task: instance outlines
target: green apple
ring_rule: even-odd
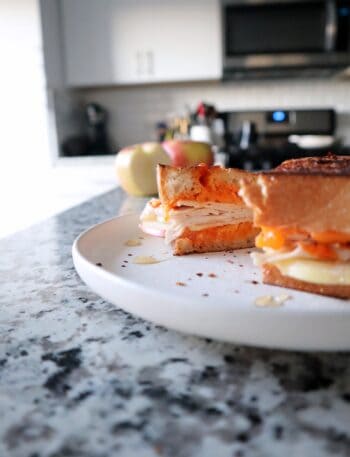
[[[187,140],[170,140],[162,143],[163,148],[165,149],[171,159],[172,166],[182,167],[194,165],[201,163],[204,163],[208,165],[212,165],[214,160],[212,148],[209,143]]]
[[[117,177],[122,188],[131,195],[136,196],[148,196],[157,194],[156,166],[158,163],[165,164],[171,164],[171,161],[162,146],[159,143],[149,142],[148,143],[138,144],[126,147],[119,151],[116,157],[115,166]]]

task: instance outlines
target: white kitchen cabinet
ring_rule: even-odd
[[[62,31],[66,77],[67,84],[71,86],[87,86],[157,82],[219,79],[221,75],[221,40],[219,0],[62,0]]]

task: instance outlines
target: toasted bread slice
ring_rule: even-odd
[[[350,180],[348,176],[340,175],[301,174],[278,172],[260,174],[255,181],[243,179],[241,193],[246,203],[254,211],[254,222],[257,226],[276,227],[288,227],[301,229],[310,232],[322,232],[331,230],[342,232],[350,232]]]
[[[246,172],[234,169],[227,169],[217,166],[210,167],[204,164],[198,166],[183,168],[159,165],[157,174],[160,199],[163,206],[168,223],[168,228],[166,232],[166,241],[172,243],[174,255],[181,255],[196,252],[218,251],[250,247],[254,245],[254,239],[258,231],[252,224],[252,211],[247,209],[238,193],[240,180],[245,176],[248,181],[255,179]]]
[[[298,290],[311,293],[328,296],[345,299],[350,298],[350,285],[334,285],[330,284],[328,285],[311,283],[283,275],[275,265],[269,264],[262,264],[263,278],[263,282],[266,284],[274,285]]]
[[[259,174],[254,182],[243,180],[240,194],[254,213],[254,223],[263,229],[256,241],[258,246],[263,248],[264,254],[255,254],[255,262],[262,267],[264,283],[276,285],[339,298],[350,298],[349,263],[350,223],[350,157],[329,155],[322,158],[314,157],[287,161],[271,172]],[[282,257],[287,261],[287,265],[277,259]]]
[[[238,194],[240,186],[239,182],[243,177],[249,182],[254,179],[253,175],[244,171],[236,169],[223,168],[219,166],[213,166],[209,167],[203,164],[186,168],[182,168],[163,165],[158,165],[157,175],[159,195],[163,205],[171,208],[184,201],[208,202],[209,201],[221,203],[234,203],[244,205]]]
[[[282,162],[279,166],[274,169],[274,171],[279,171],[291,173],[324,174],[350,175],[350,156],[339,156],[330,153],[325,156],[319,157],[306,157],[297,159],[293,159]]]

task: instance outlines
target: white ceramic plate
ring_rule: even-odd
[[[127,215],[112,219],[91,228],[79,236],[73,246],[73,258],[76,270],[84,282],[99,295],[108,301],[136,315],[164,326],[188,333],[236,343],[268,347],[305,350],[350,350],[350,302],[261,284],[260,270],[253,266],[248,250],[222,253],[199,254],[175,257],[162,239],[146,235],[138,230],[138,215]],[[257,298],[269,295],[277,298],[287,294],[290,298],[283,305],[262,307],[255,304]],[[133,263],[138,256],[152,256],[161,262],[147,265]],[[142,243],[138,246],[127,246],[126,241],[136,239]]]

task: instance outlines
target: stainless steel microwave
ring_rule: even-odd
[[[245,77],[274,76],[325,75],[344,68],[350,65],[350,0],[310,0],[306,1],[296,0],[222,0],[223,60],[223,76],[228,79]]]

